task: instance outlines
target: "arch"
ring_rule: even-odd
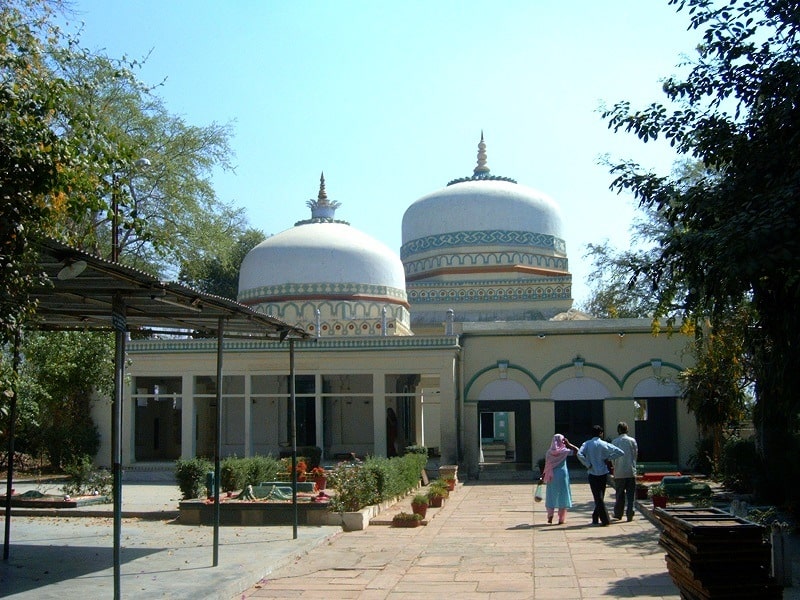
[[[670,397],[679,397],[682,391],[679,385],[673,381],[666,381],[650,377],[639,382],[635,387],[632,395],[637,398]]]
[[[581,377],[564,380],[553,389],[551,396],[554,401],[567,400],[590,400],[605,399],[611,396],[609,389],[598,380],[590,377]]]
[[[478,401],[491,400],[531,400],[530,395],[526,389],[522,384],[510,379],[498,379],[490,382],[481,389],[478,395]]]
[[[496,379],[499,379],[499,372],[497,364],[493,364],[476,371],[475,373],[465,385],[463,397],[465,403],[473,402],[477,402],[479,399],[470,399],[470,393],[472,388],[480,378],[487,379],[484,375],[492,371],[497,371]],[[507,367],[509,374],[512,372],[518,372],[523,374],[521,379],[531,381],[537,389],[541,390],[541,384],[533,374],[525,368],[510,362]],[[530,398],[530,394],[525,397]]]

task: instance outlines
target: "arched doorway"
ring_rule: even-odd
[[[608,389],[599,381],[591,377],[574,377],[559,384],[553,389],[552,396],[554,403],[554,433],[561,433],[578,446],[589,437],[593,424],[604,424],[604,401],[610,394]],[[569,457],[570,468],[577,468],[579,464],[576,457]]]
[[[491,382],[479,394],[477,406],[479,434],[478,438],[480,454],[479,462],[484,463],[496,462],[515,463],[518,468],[529,468],[531,464],[531,421],[530,398],[526,389],[519,383],[505,378]]]

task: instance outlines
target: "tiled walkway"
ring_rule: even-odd
[[[657,544],[659,532],[640,512],[632,522],[613,522],[609,527],[590,526],[592,504],[587,482],[572,482],[574,504],[564,525],[547,525],[543,503],[534,503],[531,483],[461,483],[442,509],[431,509],[427,526],[405,530],[376,524],[363,531],[342,534],[274,573],[236,598],[404,599],[457,598],[527,598],[568,600],[594,598],[681,598],[666,571],[663,549]],[[608,492],[609,506],[614,492]],[[408,509],[401,504],[395,510]]]

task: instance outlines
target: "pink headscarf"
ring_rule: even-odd
[[[560,466],[573,451],[565,445],[563,434],[554,434],[552,442],[545,456],[545,465],[542,478],[545,483],[549,483],[553,478],[553,469]]]

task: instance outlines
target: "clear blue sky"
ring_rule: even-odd
[[[630,158],[665,173],[675,158],[664,145],[642,144],[632,136],[610,132],[596,109],[626,98],[636,107],[664,99],[659,80],[678,71],[683,56],[691,54],[699,36],[687,31],[688,15],[676,12],[663,0],[376,1],[75,0],[76,21],[84,21],[83,46],[137,59],[152,52],[140,77],[151,84],[167,79],[159,93],[171,111],[191,124],[232,123],[235,173],[215,173],[213,183],[220,198],[245,208],[251,225],[273,235],[310,216],[304,202],[317,194],[320,171],[325,172],[328,197],[343,204],[336,215],[400,253],[402,214],[413,201],[458,177],[472,175],[480,132],[484,130],[491,173],[511,177],[552,197],[563,209],[574,297],[579,303],[588,297],[586,245],[608,239],[618,247],[628,246],[633,200],[608,191],[612,178],[598,157]]]

